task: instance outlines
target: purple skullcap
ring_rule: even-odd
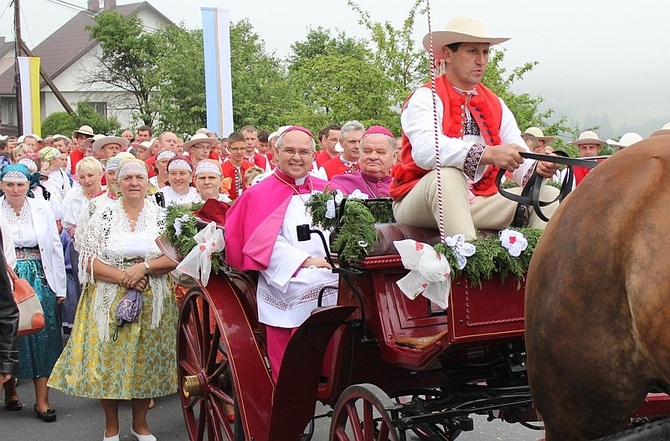
[[[363,137],[367,136],[368,135],[378,134],[382,134],[392,138],[394,138],[394,136],[392,132],[388,129],[384,127],[379,125],[375,125],[368,128],[364,133]]]
[[[300,131],[308,135],[312,138],[313,138],[313,134],[306,128],[302,126],[295,125],[287,128],[282,132],[282,136],[292,131]]]

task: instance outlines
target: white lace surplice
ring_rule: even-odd
[[[257,291],[259,318],[262,323],[278,327],[289,328],[296,328],[305,321],[317,305],[319,291],[324,286],[337,286],[338,276],[329,269],[312,267],[299,269],[302,263],[307,257],[325,257],[325,251],[321,242],[317,235],[312,235],[311,241],[299,242],[297,238],[296,225],[311,224],[311,218],[300,196],[294,195],[291,200],[287,209],[285,219],[274,246],[269,266],[266,270],[260,272]],[[337,301],[337,290],[326,290],[323,299],[323,306],[335,305]],[[310,195],[301,195],[306,199]]]

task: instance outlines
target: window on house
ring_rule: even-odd
[[[90,106],[98,113],[104,117],[107,117],[107,103],[105,102],[89,102]]]
[[[4,125],[13,126],[17,126],[17,119],[16,98],[9,98],[5,97],[5,98],[0,99],[0,122]]]

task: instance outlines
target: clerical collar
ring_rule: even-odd
[[[282,172],[277,168],[274,172],[275,177],[282,183],[292,189],[294,193],[298,195],[305,194],[310,194],[313,190],[313,185],[312,181],[309,177],[309,174],[303,177],[297,178],[293,178],[287,175]]]

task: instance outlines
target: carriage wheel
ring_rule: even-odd
[[[178,370],[182,407],[189,436],[192,441],[240,441],[244,439],[239,413],[235,407],[233,377],[235,373],[228,359],[227,352],[222,340],[222,328],[221,319],[209,294],[193,287],[185,296],[179,319],[178,346]],[[233,423],[229,422],[228,415],[234,413],[236,418]]]
[[[400,435],[393,422],[397,415],[394,404],[385,392],[375,385],[369,384],[349,386],[340,396],[335,406],[330,428],[330,441],[400,441]]]

